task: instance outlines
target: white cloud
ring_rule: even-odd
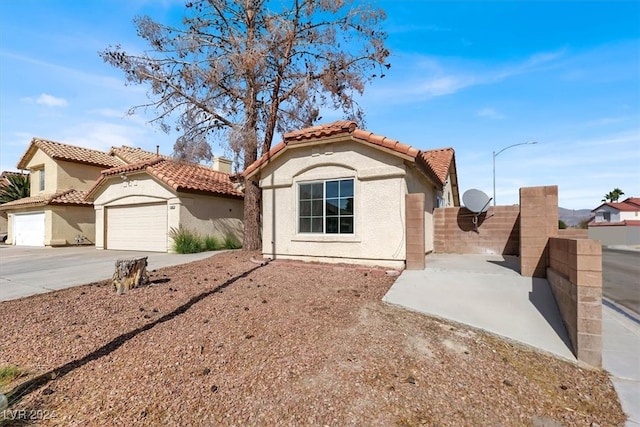
[[[473,85],[475,79],[462,76],[449,75],[434,78],[423,82],[419,87],[418,91],[422,94],[431,97],[446,95],[454,93],[466,87]]]
[[[603,118],[597,119],[589,121],[584,124],[586,126],[603,126],[620,123],[626,121],[628,117],[605,117]]]
[[[480,117],[486,117],[492,119],[501,119],[505,118],[505,116],[494,109],[489,107],[486,107],[476,112],[476,115]]]
[[[35,101],[36,103],[50,107],[64,107],[68,105],[68,102],[63,98],[58,98],[46,93],[42,93]]]
[[[396,102],[409,103],[421,102],[436,97],[454,94],[470,87],[497,83],[512,77],[536,71],[551,66],[555,66],[555,62],[565,54],[564,49],[554,52],[536,53],[516,63],[488,64],[449,58],[441,58],[423,55],[398,55],[394,62],[399,70],[398,75],[403,75],[402,80],[398,80],[393,77],[396,73],[390,72],[390,77],[382,82],[378,82],[367,91],[366,96],[369,105],[373,102],[383,102],[386,107],[392,99]]]

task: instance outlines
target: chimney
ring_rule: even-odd
[[[159,145],[156,145],[156,156],[159,157]]]
[[[232,172],[232,161],[229,159],[222,157],[215,157],[213,163],[213,169],[217,171],[229,174],[233,173]]]

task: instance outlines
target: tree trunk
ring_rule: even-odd
[[[260,220],[261,200],[262,193],[256,181],[248,180],[245,183],[244,214],[244,228],[243,249],[248,251],[261,249],[261,224]]]
[[[115,271],[112,280],[113,285],[118,294],[122,294],[133,288],[147,284],[149,281],[149,277],[146,270],[147,264],[147,257],[140,258],[136,258],[117,260],[115,264]]]

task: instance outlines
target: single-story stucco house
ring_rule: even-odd
[[[274,147],[241,173],[244,179],[257,181],[262,190],[262,250],[265,257],[297,260],[376,265],[403,269],[410,251],[418,251],[418,258],[433,249],[433,211],[436,207],[459,206],[459,197],[454,150],[450,148],[423,151],[359,128],[353,121],[339,121],[333,123],[290,132],[284,135],[284,141]]]
[[[178,162],[162,156],[156,156],[139,162],[105,170],[88,192],[86,200],[93,202],[95,210],[95,244],[97,249],[109,249],[172,252],[171,230],[181,227],[195,233],[223,238],[229,235],[242,242],[243,226],[243,195],[230,180],[230,160],[217,158],[213,168],[197,164]]]

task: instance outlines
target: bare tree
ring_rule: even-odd
[[[276,133],[308,126],[319,120],[320,108],[340,109],[348,119],[363,121],[363,113],[353,96],[363,93],[366,83],[377,77],[383,77],[390,64],[386,63],[389,53],[384,44],[387,35],[379,27],[385,17],[384,12],[353,0],[283,0],[276,2],[264,0],[202,0],[186,2],[185,16],[179,28],[161,24],[145,16],[133,19],[138,33],[152,47],[149,51],[138,53],[125,52],[120,45],[110,46],[99,54],[106,62],[124,71],[128,84],[150,85],[150,103],[133,107],[130,114],[141,108],[152,108],[158,113],[153,120],[165,131],[175,128],[181,134],[174,147],[176,157],[196,161],[212,158],[211,145],[215,137],[242,158],[244,169],[269,149]],[[245,233],[243,248],[251,250],[260,248],[260,190],[256,183],[247,181],[245,193]]]

